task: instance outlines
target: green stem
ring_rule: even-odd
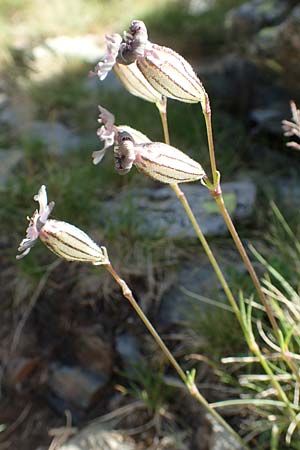
[[[273,372],[270,367],[268,362],[265,358],[261,352],[259,347],[255,341],[253,336],[252,329],[251,331],[250,343],[248,342],[249,347],[252,352],[258,359],[261,365],[266,373],[270,378],[270,382],[277,394],[280,399],[286,406],[292,417],[295,417],[295,413],[287,397],[280,384],[276,379]]]
[[[281,386],[275,378],[273,373],[267,362],[256,343],[249,342],[249,334],[235,299],[223,274],[205,237],[183,192],[177,184],[170,184],[184,208],[206,253],[211,264],[238,319],[250,348],[257,357],[265,371],[270,377],[271,383],[278,394],[278,396],[286,405],[290,410],[289,402]],[[220,177],[216,167],[211,120],[211,112],[208,95],[206,98],[206,109],[204,112],[206,122],[211,164],[213,180],[213,185],[210,191],[213,195],[218,205],[226,224],[243,259],[262,300],[271,323],[277,336],[279,336],[279,329],[276,321],[262,290],[257,276],[233,224],[230,216],[225,206],[219,181]],[[167,111],[166,108],[163,112],[159,109],[161,117],[166,143],[169,143],[169,137],[167,119]]]
[[[165,97],[163,97],[163,101],[161,103],[157,103],[156,105],[159,111],[163,128],[164,135],[164,139],[166,144],[170,145],[170,139],[168,126],[167,115],[167,98]]]
[[[203,109],[205,120],[207,133],[209,152],[211,167],[213,183],[214,187],[217,188],[218,183],[219,179],[217,169],[215,156],[214,145],[212,128],[211,115],[211,110],[209,98],[207,94],[206,93],[205,104],[205,109]]]
[[[271,324],[275,334],[278,339],[279,335],[279,328],[276,320],[263,291],[259,281],[258,277],[248,256],[240,238],[237,232],[230,216],[227,209],[221,192],[217,194],[211,192],[212,196],[214,197],[219,208],[221,214],[233,239],[236,246],[250,275],[254,285],[265,308],[266,312]]]
[[[193,226],[197,236],[199,239],[206,253],[209,260],[212,265],[219,280],[222,286],[230,304],[232,307],[242,327],[243,327],[243,321],[241,320],[241,316],[240,311],[233,295],[224,276],[202,231],[183,191],[180,188],[178,184],[173,183],[169,185],[173,190],[184,208],[189,219]],[[167,106],[166,101],[163,109],[159,104],[157,106],[159,110],[163,128],[165,141],[169,146],[170,142],[168,129],[167,114]]]
[[[179,200],[182,204],[184,208],[189,219],[193,226],[197,236],[202,245],[205,252],[220,282],[222,286],[230,304],[238,319],[243,328],[243,322],[241,318],[240,310],[226,280],[218,263],[203,233],[187,200],[185,195],[177,184],[170,184],[171,187],[176,194]]]
[[[206,97],[206,107],[203,111],[205,118],[208,142],[213,181],[213,185],[210,189],[210,193],[215,199],[218,205],[220,211],[237,248],[250,275],[260,298],[264,306],[269,319],[276,336],[277,338],[279,335],[279,329],[274,315],[269,305],[261,287],[258,277],[248,256],[236,230],[224,202],[221,188],[219,182],[219,174],[217,170],[214,147],[212,126],[211,119],[211,109],[208,94]]]
[[[154,339],[166,357],[189,390],[190,394],[212,415],[219,424],[223,427],[247,450],[250,448],[245,444],[243,440],[231,427],[209,404],[198,389],[194,381],[193,381],[187,376],[174,357],[162,340],[161,338],[153,326],[137,303],[131,291],[124,280],[119,275],[110,263],[105,265],[105,266],[122,290],[123,296],[127,299]]]
[[[257,275],[238,234],[226,207],[222,194],[222,190],[219,181],[219,173],[217,170],[214,146],[211,118],[211,109],[208,95],[206,93],[206,107],[203,111],[205,118],[208,142],[212,173],[213,183],[212,187],[208,181],[207,185],[218,206],[222,216],[247,269],[264,307],[277,339],[280,340],[279,334],[280,334],[279,328],[274,314],[269,304],[263,291]],[[292,361],[283,353],[284,360],[290,368],[299,381],[299,371]]]

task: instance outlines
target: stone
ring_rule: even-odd
[[[102,221],[110,217],[115,227],[124,225],[124,218],[130,216],[130,221],[137,236],[162,237],[177,240],[182,239],[196,239],[195,232],[181,204],[170,187],[166,186],[158,189],[134,189],[123,192],[105,204],[101,215]],[[227,228],[215,202],[206,188],[198,184],[180,185],[191,205],[203,232],[207,236],[221,236],[227,233]],[[222,183],[224,200],[233,219],[237,221],[249,221],[254,208],[256,193],[255,185],[250,181]]]
[[[104,374],[100,375],[91,371],[78,367],[63,365],[59,363],[53,363],[50,367],[50,371],[48,381],[48,387],[50,391],[49,399],[52,404],[63,413],[64,409],[77,410],[85,410],[92,406],[95,402],[101,396],[108,381],[108,376]]]
[[[176,282],[162,297],[158,313],[158,320],[160,324],[166,326],[174,324],[180,324],[185,321],[191,319],[191,315],[202,314],[206,307],[205,303],[199,301],[199,300],[188,295],[185,290],[194,293],[201,293],[201,296],[209,296],[212,292],[220,289],[220,286],[213,270],[208,262],[197,261],[197,264],[185,263],[181,264],[178,269]]]
[[[57,450],[137,450],[137,446],[132,439],[126,436],[126,432],[105,429],[101,423],[98,423],[96,419],[93,423],[83,428],[80,432],[70,439],[63,445],[57,448]]]
[[[88,34],[90,35],[76,36],[66,36],[64,35],[46,39],[42,45],[34,48],[32,52],[35,59],[38,59],[48,57],[50,53],[68,58],[78,59],[88,63],[95,63],[102,57],[105,51],[104,43],[100,40],[98,35]]]
[[[81,64],[86,63],[92,66],[96,64],[105,51],[104,36],[100,40],[99,36],[91,35],[83,36],[59,36],[47,39],[40,45],[31,49],[30,57],[27,56],[27,64],[31,70],[28,74],[31,81],[36,83],[43,82],[54,76],[59,76],[65,72],[67,66],[71,64]],[[24,54],[29,53],[28,48],[23,50]]]
[[[281,138],[282,134],[282,122],[289,114],[289,105],[287,101],[285,102],[281,102],[267,103],[267,106],[264,108],[260,108],[254,109],[249,113],[249,118],[254,126],[255,130],[253,131],[264,131],[271,134],[276,135]]]
[[[283,79],[295,90],[300,91],[300,70],[299,66],[300,52],[300,41],[299,37],[300,19],[300,5],[293,8],[287,18],[278,25],[271,27],[262,29],[256,36],[252,53],[261,61],[272,60],[277,66],[277,70],[283,71]]]
[[[295,5],[294,0],[252,0],[230,11],[227,15],[225,21],[229,36],[234,39],[240,51],[262,68],[273,73],[273,78],[280,78],[280,83],[286,88],[292,87],[293,93],[293,97],[300,94],[300,69],[298,64],[300,56],[300,41],[299,37],[300,17],[300,5]]]
[[[35,141],[39,142],[44,145],[49,153],[55,155],[61,155],[65,154],[69,150],[73,150],[77,149],[80,144],[80,138],[64,125],[58,122],[52,122],[34,121],[29,127],[26,131],[26,136]]]
[[[232,36],[237,36],[240,38],[246,37],[259,31],[263,27],[270,26],[279,22],[286,16],[290,8],[290,3],[286,0],[253,0],[244,3],[240,6],[228,12],[225,21],[226,26]]]
[[[142,361],[142,356],[140,350],[138,341],[136,337],[132,333],[126,332],[116,336],[116,349],[122,361],[125,371],[129,372],[137,367]]]
[[[1,149],[0,152],[0,189],[3,189],[7,183],[14,170],[23,159],[23,155],[21,150],[12,148],[10,149]]]
[[[209,450],[243,450],[242,445],[226,430],[208,413],[206,416],[207,421],[211,424],[211,434],[210,441]]]

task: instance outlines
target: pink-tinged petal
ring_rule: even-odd
[[[121,42],[122,42],[122,37],[118,34],[106,35],[106,42],[107,46],[106,53],[96,66],[93,73],[92,71],[90,75],[98,75],[101,81],[103,81],[116,62],[116,58],[118,54]]]
[[[99,105],[99,109],[100,113],[98,120],[98,122],[103,125],[97,130],[97,135],[100,141],[104,143],[104,147],[100,150],[94,151],[92,154],[93,164],[98,164],[103,158],[108,148],[114,146],[116,132],[115,119],[114,115],[104,108]]]
[[[46,186],[42,185],[38,193],[34,196],[34,200],[39,203],[39,210],[35,210],[35,211],[31,218],[28,218],[29,224],[26,230],[26,236],[21,242],[17,250],[22,253],[16,257],[18,259],[22,258],[28,254],[30,250],[35,244],[40,235],[42,229],[46,223],[51,212],[54,207],[54,202],[47,203],[47,199]]]

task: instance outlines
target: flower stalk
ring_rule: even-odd
[[[288,399],[280,384],[276,379],[273,372],[255,340],[252,330],[251,321],[246,319],[246,312],[243,304],[240,310],[230,288],[206,239],[184,194],[178,184],[173,183],[169,185],[173,190],[182,204],[193,226],[199,240],[221,284],[229,302],[240,324],[250,350],[257,358],[266,373],[270,377],[270,381],[278,397],[285,405],[292,417],[295,417],[295,413],[291,407]],[[240,239],[232,223],[231,218],[225,206],[220,185],[220,175],[216,168],[215,157],[212,160],[212,170],[214,170],[214,187],[207,179],[206,181],[210,186],[210,190],[217,202],[219,207],[223,212],[223,216],[228,228],[231,229],[237,243]],[[209,138],[211,153],[214,157],[213,137],[211,123],[211,112],[209,107],[205,116],[207,120]],[[169,140],[167,117],[167,108],[161,115],[162,124],[166,141]],[[256,289],[262,289],[252,265],[241,243],[241,252],[243,252],[244,258],[249,260],[249,265],[253,270],[252,277],[257,280]],[[296,368],[290,360],[283,354],[284,359],[294,373],[297,379],[300,378]],[[273,314],[266,299],[265,300],[264,306],[269,308],[270,320],[275,319]],[[279,329],[276,320],[271,325],[277,330],[279,336]],[[209,106],[209,100],[207,96],[207,105]]]
[[[191,374],[186,374],[176,360],[153,326],[137,303],[130,289],[126,283],[118,274],[110,262],[104,266],[115,280],[120,287],[122,291],[123,296],[127,299],[158,345],[167,359],[173,367],[188,389],[191,395],[215,418],[217,422],[241,444],[244,449],[249,450],[249,448],[244,441],[222,417],[214,408],[212,408],[205,398],[200,392],[194,380],[194,376],[190,376]]]

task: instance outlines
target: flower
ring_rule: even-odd
[[[22,241],[18,249],[21,253],[15,257],[20,259],[27,255],[35,244],[38,238],[54,253],[63,258],[70,261],[82,261],[89,262],[95,265],[108,264],[108,259],[106,255],[106,251],[98,246],[86,233],[74,226],[68,223],[48,218],[54,206],[54,202],[47,203],[47,198],[46,187],[42,185],[37,195],[33,199],[39,203],[39,210],[36,210],[33,215],[29,220],[29,225],[26,231],[26,236]]]
[[[282,126],[284,133],[284,135],[288,137],[295,136],[300,139],[300,111],[297,107],[294,101],[291,101],[290,106],[291,106],[292,116],[292,121],[284,120],[282,122]],[[292,141],[285,144],[289,147],[293,148],[297,150],[300,150],[300,143],[293,141]]]
[[[170,184],[175,183],[192,182],[203,178],[206,174],[200,164],[176,148],[166,144],[158,142],[154,142],[138,144],[128,132],[123,131],[118,134],[118,140],[119,146],[115,150],[115,168],[121,174],[128,173],[133,165],[140,171],[152,178],[161,182]]]
[[[124,39],[120,46],[118,55],[116,59],[117,63],[124,64],[131,64],[135,61],[138,68],[153,88],[161,94],[167,97],[190,103],[194,103],[201,102],[203,109],[206,104],[206,99],[207,95],[203,86],[190,64],[180,55],[174,51],[172,49],[154,44],[149,41],[146,26],[142,21],[134,20],[131,24],[129,31],[125,34]]]
[[[128,64],[128,62],[120,64],[116,62],[116,61],[122,41],[121,35],[116,34],[106,35],[107,50],[101,61],[97,64],[94,70],[90,72],[90,75],[97,75],[101,81],[105,79],[108,73],[112,68],[124,86],[130,93],[147,101],[155,103],[159,105],[163,102],[162,95],[151,86],[138,68],[135,62]]]
[[[40,235],[41,231],[43,227],[46,223],[50,214],[55,206],[55,202],[50,202],[47,206],[47,199],[46,186],[42,185],[37,195],[34,196],[34,200],[39,203],[39,210],[36,210],[31,218],[27,217],[29,221],[29,225],[26,231],[26,238],[23,239],[19,246],[18,250],[22,254],[17,255],[17,259],[20,259],[27,255],[35,244]]]
[[[102,126],[97,130],[97,134],[99,139],[104,142],[104,147],[100,150],[94,151],[92,154],[93,164],[98,164],[103,158],[107,150],[111,147],[117,144],[117,139],[118,133],[122,131],[126,131],[133,135],[136,142],[141,143],[150,142],[150,139],[145,135],[137,130],[125,125],[117,126],[115,124],[115,119],[114,115],[100,105],[98,106],[100,113],[98,121]]]
[[[122,37],[116,33],[109,35],[105,36],[107,46],[107,50],[101,61],[95,66],[94,72],[90,72],[90,75],[98,75],[101,81],[105,79],[107,75],[114,65],[119,51],[120,45],[122,41]]]

